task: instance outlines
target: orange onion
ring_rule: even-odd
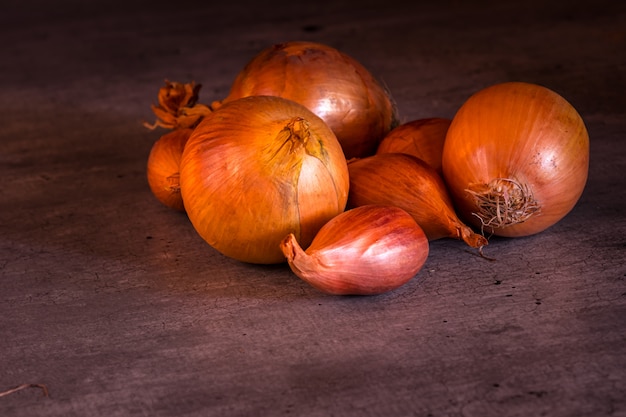
[[[225,104],[206,116],[194,130],[184,150],[180,168],[181,192],[188,216],[199,235],[214,248],[226,256],[245,262],[262,264],[281,263],[286,261],[278,244],[288,234],[292,232],[305,247],[325,223],[345,209],[349,184],[347,162],[335,135],[323,121],[305,107],[293,101],[274,96],[250,96]]]
[[[542,231],[558,222],[575,206],[583,191],[587,180],[589,163],[589,136],[582,118],[572,105],[557,93],[543,86],[522,82],[507,82],[490,86],[475,93],[460,107],[448,130],[443,153],[443,172],[450,192],[459,214],[465,221],[496,235],[511,237],[528,236]]]
[[[486,238],[476,233],[458,218],[443,180],[430,165],[412,155],[400,153],[383,153],[360,159],[353,159],[348,162],[350,185],[348,204],[349,208],[373,204],[396,206],[408,212],[423,230],[429,240],[448,238],[461,239],[471,247],[481,248],[488,243]]]
[[[424,161],[434,168],[442,176],[441,163],[444,143],[451,120],[446,118],[436,117],[431,118],[427,118],[412,120],[399,125],[390,131],[383,139],[379,145],[376,153],[384,153],[397,152],[409,154],[417,157]]]
[[[180,211],[184,211],[184,206],[180,190],[179,171],[183,151],[193,129],[187,128],[181,128],[167,133],[161,136],[153,145],[149,154],[147,164],[147,178],[149,186],[153,194],[160,202],[169,207]]]
[[[396,108],[389,93],[377,79],[358,61],[333,47],[314,42],[292,41],[271,46],[261,51],[249,61],[236,77],[228,95],[222,102],[213,102],[212,107],[243,97],[255,95],[268,95],[284,97],[302,104],[326,122],[334,132],[342,147],[347,158],[358,157],[374,154],[379,143],[387,132],[397,124]]]

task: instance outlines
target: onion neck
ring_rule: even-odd
[[[487,245],[489,241],[485,237],[480,234],[476,233],[467,226],[463,226],[458,228],[459,239],[461,239],[470,246],[474,248],[481,248]]]
[[[328,159],[328,155],[323,142],[312,137],[312,133],[310,123],[305,119],[301,117],[294,117],[286,122],[283,128],[278,134],[277,142],[282,144],[277,154],[282,150],[287,149],[289,154],[297,154],[303,152],[310,156],[314,157],[325,163]]]
[[[280,243],[280,248],[293,272],[305,281],[315,285],[315,281],[310,281],[310,276],[313,275],[317,267],[315,260],[308,254],[305,251],[300,245],[296,237],[293,233],[289,233]]]
[[[287,129],[289,133],[289,138],[292,143],[300,145],[306,147],[309,140],[310,134],[310,126],[308,122],[303,118],[299,117],[295,117],[289,121],[284,129]]]
[[[309,140],[310,133],[309,128],[309,123],[301,117],[295,117],[285,122],[283,129],[279,131],[276,139],[276,143],[280,144],[280,145],[276,153],[277,156],[281,151],[285,151],[289,154],[298,153],[301,149],[305,148]]]

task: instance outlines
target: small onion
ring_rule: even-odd
[[[380,294],[398,288],[414,277],[424,264],[428,256],[429,250],[428,240],[423,231],[411,216],[405,211],[397,207],[389,206],[366,205],[343,212],[332,219],[322,227],[308,248],[304,251],[293,234],[288,235],[281,243],[281,248],[293,272],[299,277],[321,291],[329,294],[342,295],[369,295]]]
[[[374,154],[379,143],[387,132],[397,124],[396,109],[388,92],[360,62],[333,47],[313,42],[292,41],[271,46],[261,51],[249,61],[236,77],[228,95],[221,103],[252,95],[268,95],[284,97],[302,104],[325,121],[333,131],[343,148],[346,158],[359,157]],[[212,108],[219,106],[221,102],[213,102]]]
[[[444,182],[434,169],[423,161],[411,155],[400,153],[383,153],[360,159],[351,159],[348,164],[350,183],[348,203],[349,208],[372,204],[389,205],[401,208],[409,213],[424,231],[429,240],[436,240],[442,238],[452,238],[462,240],[470,246],[476,248],[481,248],[488,243],[486,238],[476,233],[459,219],[455,212]]]
[[[409,154],[417,157],[424,161],[434,168],[442,176],[441,164],[444,143],[451,120],[446,118],[434,117],[430,118],[418,119],[403,123],[390,131],[383,139],[379,145],[376,153],[384,153],[397,152]]]
[[[454,117],[446,138],[443,155],[443,170],[445,179],[460,216],[466,221],[495,235],[511,237],[528,236],[542,231],[558,222],[574,207],[583,192],[588,175],[589,157],[589,138],[584,122],[573,106],[557,93],[543,86],[520,82],[508,82],[490,86],[472,95],[460,108]]]
[[[188,216],[199,235],[222,254],[241,261],[260,264],[283,263],[285,259],[279,246],[281,239],[292,232],[303,245],[308,245],[318,231],[325,223],[345,209],[349,184],[347,163],[335,135],[322,120],[302,105],[280,97],[264,96],[250,96],[225,104],[206,116],[194,130],[184,150],[180,171],[181,192]]]
[[[153,194],[160,202],[169,207],[180,211],[184,211],[184,206],[180,190],[179,172],[182,155],[185,146],[193,130],[189,128],[181,128],[167,133],[163,135],[154,143],[148,156],[147,169],[147,178],[149,186]]]

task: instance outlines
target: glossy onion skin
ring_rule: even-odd
[[[424,265],[429,253],[429,245],[427,237],[411,216],[402,209],[391,206],[369,205],[347,210],[329,221],[318,233],[309,247],[304,252],[292,236],[287,236],[281,243],[281,247],[293,272],[299,277],[321,291],[329,294],[340,295],[371,295],[380,294],[398,288],[414,277]]]
[[[535,84],[519,82],[508,82],[491,86],[477,92],[462,105],[454,117],[446,137],[442,161],[444,177],[459,214],[465,221],[496,235],[510,237],[526,236],[538,233],[555,224],[571,211],[581,196],[587,180],[589,163],[589,139],[587,130],[581,117],[570,103],[554,91]],[[496,179],[509,179],[521,186],[516,189],[525,189],[534,202],[534,211],[525,221],[514,224],[492,227],[484,225],[485,221],[476,217],[481,210],[473,192],[480,192],[488,188]]]
[[[439,175],[443,174],[441,166],[443,148],[448,128],[451,123],[450,119],[437,117],[412,120],[399,125],[390,131],[383,139],[379,145],[376,154],[397,152],[404,153],[415,156],[427,163],[435,169]]]
[[[346,158],[359,157],[374,154],[379,143],[387,132],[396,125],[396,108],[388,93],[366,68],[356,60],[332,47],[318,43],[293,41],[274,45],[261,51],[238,74],[224,103],[243,97],[255,95],[273,95],[287,98],[302,104],[325,121],[333,131],[343,148]]]
[[[147,169],[147,178],[149,186],[153,194],[160,202],[169,207],[179,211],[184,211],[184,205],[180,191],[179,170],[183,151],[186,143],[191,135],[192,129],[186,128],[181,128],[167,133],[162,136],[154,143],[148,156]]]
[[[347,164],[337,139],[325,123],[302,105],[280,97],[251,96],[225,104],[206,117],[195,129],[186,145],[181,164],[181,190],[187,213],[196,231],[213,247],[226,256],[245,262],[265,264],[286,262],[278,244],[289,233],[294,233],[303,245],[308,245],[322,225],[345,209],[349,184]]]

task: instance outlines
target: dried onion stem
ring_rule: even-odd
[[[180,191],[180,178],[179,180],[180,174],[176,173],[166,177],[167,184],[168,184],[166,188],[169,192],[179,193]]]
[[[478,211],[472,214],[480,219],[483,228],[500,228],[524,222],[534,215],[540,213],[540,207],[528,186],[513,179],[505,178],[497,178],[486,184],[475,184],[470,186],[466,191],[474,197]]]
[[[153,124],[148,123],[144,123],[145,127],[152,130],[158,127],[162,127],[168,129],[191,128],[195,127],[206,115],[212,112],[211,108],[205,105],[198,103],[199,93],[202,84],[171,82],[165,79],[165,85],[159,89],[158,96],[158,105],[152,105],[151,107],[157,118]]]

